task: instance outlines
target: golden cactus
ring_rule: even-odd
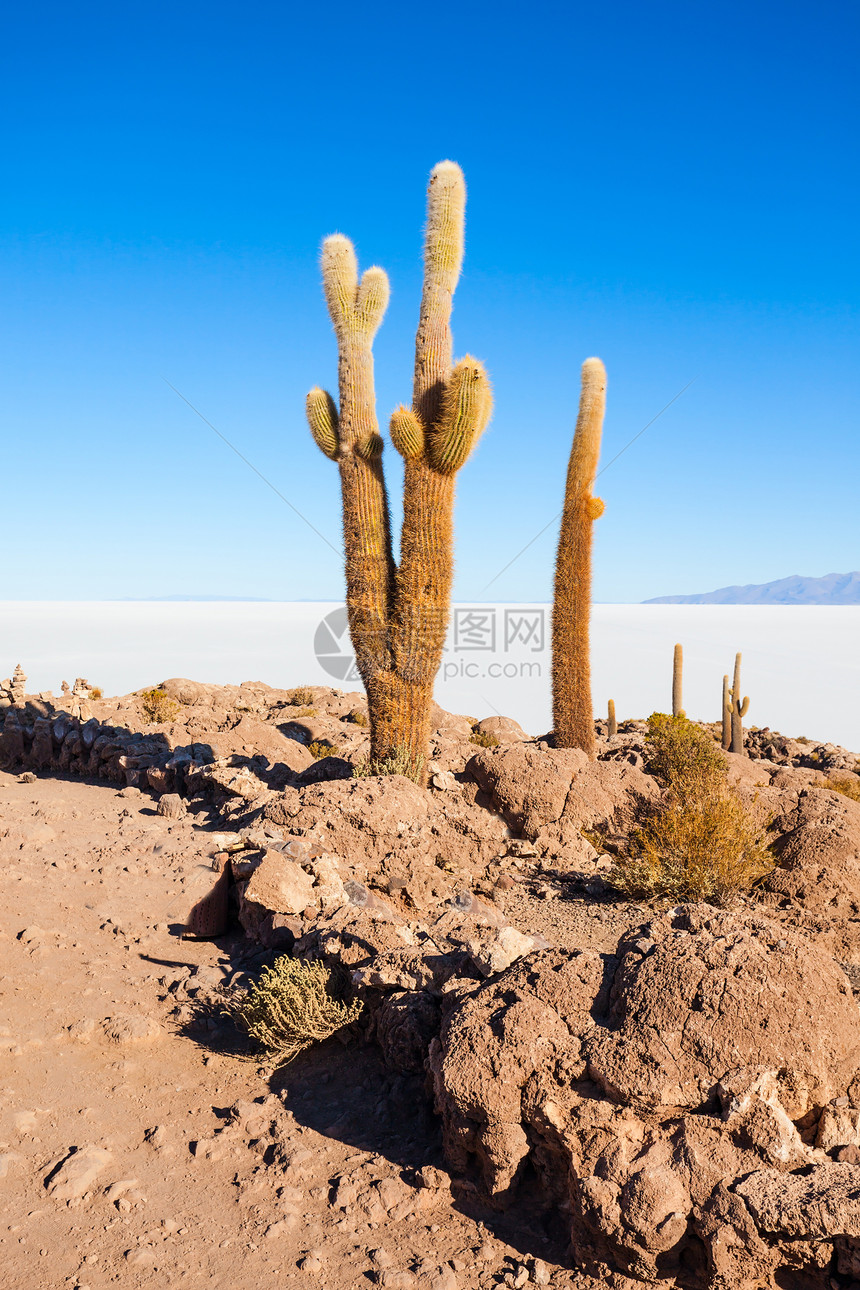
[[[674,645],[673,664],[672,705],[672,715],[677,718],[686,716],[683,706],[682,692],[683,688],[683,647],[679,642]]]
[[[388,282],[383,270],[373,267],[359,277],[353,244],[339,234],[324,240],[322,261],[324,291],[337,338],[339,357],[339,409],[329,395],[316,387],[307,398],[307,414],[312,436],[323,452],[338,463],[341,476],[349,628],[357,664],[367,692],[370,721],[370,768],[402,763],[420,781],[426,763],[434,681],[441,659],[449,615],[453,566],[454,479],[489,420],[493,404],[489,381],[481,362],[468,356],[452,365],[451,301],[460,273],[464,241],[465,183],[459,165],[444,160],[430,173],[423,290],[417,333],[412,408],[398,407],[390,418],[390,438],[404,460],[404,511],[399,566],[394,562],[375,402],[372,343],[388,302]]]
[[[615,704],[613,699],[608,699],[608,715],[607,732],[609,738],[614,738],[618,731]]]
[[[741,698],[741,686],[740,677],[742,656],[739,652],[735,657],[733,685],[729,692],[729,702],[728,707],[730,720],[731,740],[730,749],[732,753],[743,754],[744,750],[744,741],[743,720],[749,708],[749,697]]]
[[[556,747],[579,747],[593,758],[595,751],[595,740],[590,679],[590,627],[592,524],[604,511],[604,502],[592,494],[599,456],[606,395],[606,372],[603,364],[598,358],[589,358],[583,364],[579,412],[568,466],[564,504],[556,565],[552,625],[552,678],[554,727]]]

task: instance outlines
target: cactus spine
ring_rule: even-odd
[[[608,702],[608,737],[612,738],[616,736],[618,730],[616,717],[615,704],[611,698]]]
[[[749,709],[749,696],[741,698],[741,686],[740,675],[742,654],[738,653],[735,658],[733,686],[729,692],[730,696],[729,708],[731,723],[731,752],[741,754],[744,750],[743,718]]]
[[[341,476],[349,626],[358,668],[367,690],[370,718],[370,766],[381,769],[395,758],[421,780],[429,741],[433,682],[440,663],[449,614],[453,566],[453,511],[455,478],[487,424],[492,410],[491,386],[481,362],[468,356],[453,365],[450,314],[463,256],[466,189],[462,173],[455,163],[443,160],[432,171],[429,184],[424,259],[424,282],[417,334],[412,407],[395,409],[389,426],[393,444],[404,459],[404,509],[399,566],[394,562],[375,404],[372,343],[388,301],[388,281],[382,269],[369,268],[359,282],[354,250],[347,239],[339,234],[324,240],[322,260],[324,290],[338,342],[340,407],[322,389],[308,395],[307,411],[312,437],[324,453],[338,463]]]
[[[676,643],[674,647],[673,663],[672,710],[673,717],[685,717],[682,694],[683,682],[683,649],[681,643]]]
[[[729,679],[727,674],[723,676],[722,687],[722,734],[721,743],[722,749],[726,751],[730,750],[731,744],[731,716]]]
[[[603,364],[598,358],[589,358],[583,363],[579,410],[568,467],[564,505],[556,564],[552,629],[552,676],[554,728],[556,747],[579,747],[594,758],[595,742],[591,693],[589,629],[590,623],[592,524],[604,511],[604,502],[592,494],[599,456],[606,395],[606,372]]]

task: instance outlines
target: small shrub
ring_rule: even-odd
[[[852,776],[845,775],[843,776],[834,776],[828,779],[824,787],[828,788],[836,792],[844,795],[855,801],[860,802],[860,779]]]
[[[294,722],[311,718],[316,715],[316,710],[312,707],[300,709],[290,714],[289,721]]]
[[[369,719],[366,713],[361,708],[354,708],[346,715],[346,720],[360,727],[365,728],[369,725]]]
[[[499,739],[494,735],[488,732],[484,732],[473,730],[469,738],[469,742],[479,747],[488,748],[499,746]]]
[[[90,693],[90,698],[93,700],[100,700],[103,696],[103,691],[100,687],[96,686],[91,688]]]
[[[420,783],[423,777],[424,758],[413,758],[405,744],[397,747],[389,757],[373,761],[366,757],[358,760],[353,766],[352,778],[390,775],[401,775]]]
[[[724,905],[736,891],[748,889],[773,869],[774,861],[762,834],[734,789],[724,785],[722,789],[711,786],[689,790],[670,789],[666,800],[655,809],[643,828],[633,835],[629,852],[618,857],[609,877],[613,887],[634,898],[665,896],[677,900],[700,900]]]
[[[141,709],[144,719],[151,724],[162,724],[174,721],[180,712],[180,704],[171,698],[162,690],[157,687],[141,693]]]
[[[349,983],[345,973],[319,962],[305,962],[282,955],[270,968],[264,969],[260,979],[238,1000],[228,1008],[228,1014],[260,1044],[277,1065],[288,1063],[309,1046],[330,1036],[358,1019],[364,1006],[358,1001],[348,999]]]
[[[292,706],[299,707],[305,707],[312,706],[314,702],[314,695],[312,690],[308,687],[299,687],[290,692],[287,698],[287,702]]]
[[[646,811],[642,827],[630,837],[628,848],[619,855],[608,879],[619,891],[634,898],[665,896],[677,900],[701,900],[724,905],[734,893],[751,887],[773,869],[774,862],[763,834],[736,790],[727,783],[727,762],[709,734],[687,718],[655,713],[649,718],[646,751],[650,767],[667,788],[661,801]]]
[[[316,760],[331,756],[337,756],[340,750],[337,746],[332,744],[327,741],[312,741],[308,746],[308,750]]]
[[[694,722],[683,716],[674,717],[654,712],[649,718],[645,747],[646,762],[655,775],[665,783],[687,780],[722,781],[725,777],[727,764],[722,752],[711,736]]]

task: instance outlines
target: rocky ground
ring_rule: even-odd
[[[16,1286],[373,1284],[438,1290],[499,1285],[753,1287],[851,1287],[860,1270],[860,1019],[849,982],[860,980],[860,804],[827,787],[834,774],[856,783],[860,760],[846,750],[753,730],[745,757],[729,757],[731,780],[768,832],[778,861],[772,875],[728,912],[621,901],[608,882],[616,846],[661,789],[644,764],[643,723],[627,722],[612,740],[599,725],[597,762],[529,736],[503,717],[479,722],[437,710],[427,789],[405,780],[352,777],[368,747],[363,696],[315,687],[303,693],[169,681],[161,688],[170,703],[153,723],[143,695],[96,699],[83,682],[64,696],[26,696],[19,678],[0,702],[0,858],[10,893],[0,920],[5,950],[0,1165],[8,1198],[3,1283]],[[284,951],[343,964],[367,1004],[362,1022],[276,1073],[260,1066],[221,1009],[228,996]]]

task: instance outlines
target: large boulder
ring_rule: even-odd
[[[743,1290],[778,1284],[828,1288],[828,1267],[858,1257],[844,1241],[855,1238],[857,1169],[837,1158],[857,1137],[859,1100],[853,1080],[860,1061],[860,1016],[847,979],[826,954],[768,920],[688,905],[624,933],[613,956],[555,949],[533,954],[455,1002],[430,1050],[429,1063],[449,1161],[459,1172],[469,1172],[494,1204],[510,1204],[530,1162],[549,1200],[569,1214],[571,1243],[576,1261],[597,1278],[620,1273],[636,1281]],[[828,1178],[834,1181],[833,1205],[824,1198]]]

